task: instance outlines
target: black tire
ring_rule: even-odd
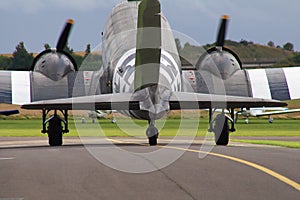
[[[153,136],[148,138],[149,142],[150,147],[151,146],[153,146],[157,145],[157,137],[158,139],[157,135]]]
[[[216,145],[221,145],[225,146],[228,145],[229,141],[229,127],[228,120],[225,115],[221,114],[220,114],[216,116],[214,129],[215,137],[215,141]]]
[[[63,130],[62,129],[61,119],[58,117],[53,117],[49,122],[48,130],[48,134],[49,144],[51,146],[61,146],[63,142],[62,141]]]
[[[149,126],[146,132],[146,134],[148,137],[149,145],[152,146],[157,145],[157,143],[158,133],[159,135],[158,130],[155,126],[150,125],[152,126]]]

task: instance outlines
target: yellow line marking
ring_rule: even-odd
[[[254,168],[267,174],[290,186],[294,188],[299,191],[300,191],[300,184],[276,172],[260,165],[241,159],[234,157],[226,155],[210,152],[206,152],[198,150],[189,149],[171,146],[163,146],[157,145],[157,147],[164,148],[173,149],[177,150],[190,152],[195,153],[203,153],[218,157],[234,161],[248,166]],[[125,143],[123,142],[118,140],[110,139],[106,139],[116,143]],[[142,146],[146,146],[144,144],[134,143]],[[124,142],[127,143],[131,143],[129,142]]]
[[[176,147],[166,146],[159,146],[162,148],[166,148],[179,150],[197,153],[206,153],[210,155],[218,157],[227,159],[238,162],[256,169],[261,171],[287,184],[291,186],[297,190],[300,191],[300,184],[278,173],[274,171],[262,166],[245,160],[234,157],[216,153],[209,152],[205,152],[198,150],[188,149]]]

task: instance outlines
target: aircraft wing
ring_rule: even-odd
[[[268,112],[260,113],[256,114],[257,117],[264,116],[277,115],[282,114],[286,114],[300,112],[300,109],[290,109],[292,110],[277,111]]]
[[[110,94],[90,96],[69,98],[65,99],[48,100],[44,101],[32,102],[32,103],[23,105],[22,108],[27,109],[41,109],[74,110],[141,110],[140,102],[142,102],[141,96],[134,95],[129,93],[119,93],[115,94]],[[286,103],[274,100],[269,100],[258,98],[243,97],[231,96],[217,95],[205,94],[193,93],[179,92],[175,92],[170,95],[169,100],[170,110],[185,109],[201,109],[213,107],[216,108],[228,108],[251,107],[259,107],[266,106],[271,107],[284,106],[288,105]]]
[[[22,105],[22,108],[26,109],[35,110],[45,109],[58,110],[139,110],[139,102],[132,100],[132,94],[128,93],[121,93],[117,94],[109,94],[89,96],[61,99],[49,100],[33,102],[29,104]]]
[[[286,103],[275,100],[271,100],[260,98],[243,97],[235,96],[216,95],[210,94],[193,93],[179,92],[174,92],[170,99],[170,109],[193,109],[197,108],[202,109],[214,107],[212,108],[228,108],[251,107],[259,107],[263,106],[276,107],[276,105],[286,106]],[[194,105],[196,101],[199,105]]]

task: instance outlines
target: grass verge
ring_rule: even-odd
[[[117,136],[121,137],[132,136],[140,136],[145,137],[145,133],[147,126],[147,122],[138,120],[126,119],[117,119],[117,124],[113,124],[108,120],[100,120],[93,124],[87,119],[85,124],[81,124],[81,118],[79,119],[69,119],[69,125],[70,133],[65,136],[78,136],[78,132],[91,136],[105,135],[109,137]],[[266,119],[251,119],[250,123],[246,124],[241,120],[236,125],[237,131],[231,134],[231,136],[260,137],[269,137],[274,136],[287,137],[300,136],[300,125],[299,120],[289,119],[276,119],[273,124],[269,124]],[[158,120],[156,124],[160,131],[160,136],[173,136],[177,135],[182,136],[188,136],[196,134],[196,136],[203,136],[207,133],[208,125],[208,120],[205,118],[200,120],[200,122],[194,119],[176,119]],[[42,126],[41,119],[34,119],[20,120],[7,119],[3,120],[0,120],[0,137],[30,137],[43,136],[40,132]],[[180,131],[177,130],[181,127]]]
[[[256,144],[267,145],[278,146],[292,148],[300,148],[300,142],[288,141],[283,141],[267,140],[238,140],[235,139],[231,141],[245,143]]]

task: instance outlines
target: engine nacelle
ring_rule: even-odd
[[[196,65],[197,70],[203,71],[207,71],[218,77],[223,78],[221,79],[226,80],[229,78],[238,71],[242,69],[242,65],[240,60],[238,56],[232,51],[230,49],[226,48],[219,49],[215,47],[215,48],[210,49],[204,54],[200,57]]]
[[[38,72],[44,75],[50,79],[54,81],[58,81],[62,79],[69,73],[73,71],[77,71],[78,70],[77,65],[74,59],[71,55],[66,52],[62,51],[56,51],[56,49],[48,49],[39,54],[34,60],[33,65],[32,63],[31,70],[37,72]]]

